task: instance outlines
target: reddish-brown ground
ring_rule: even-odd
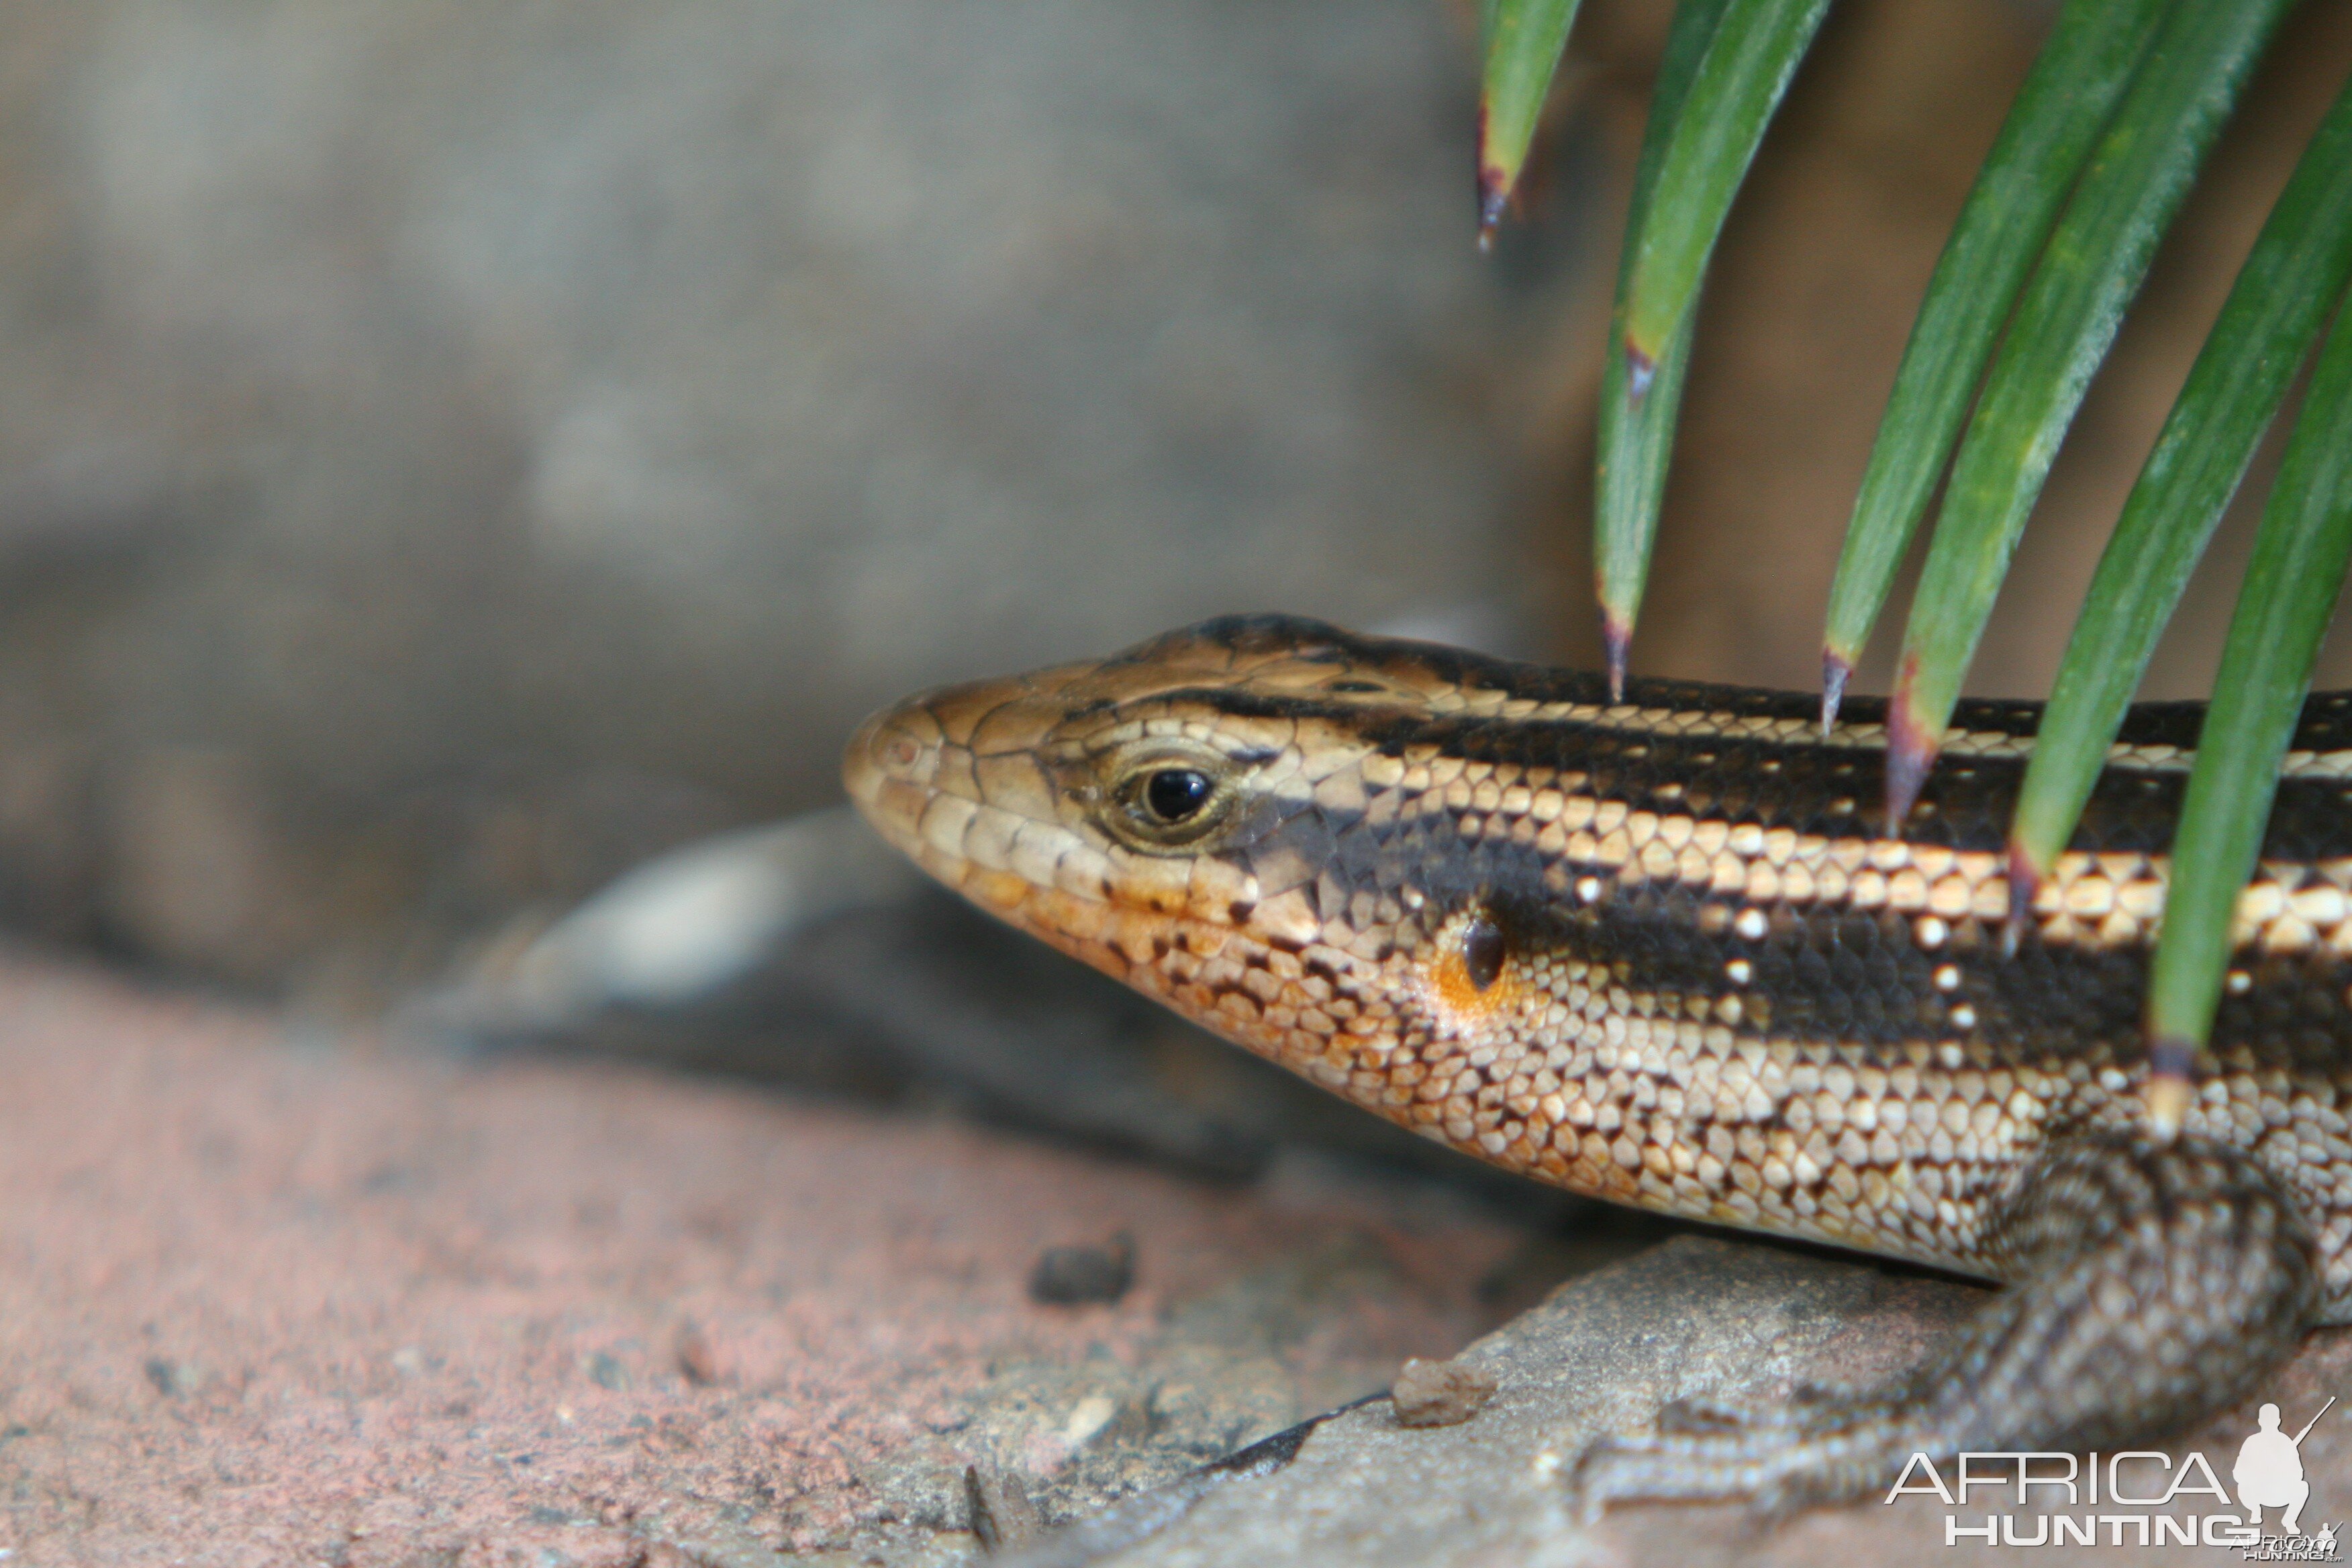
[[[620,1068],[542,1060],[469,1066],[361,1042],[300,1042],[272,1016],[17,956],[0,958],[0,1545],[15,1562],[65,1563],[615,1563],[707,1560],[841,1542],[905,1511],[873,1478],[911,1447],[952,1466],[992,1382],[1008,1365],[1129,1368],[1156,1353],[1171,1312],[1349,1230],[1419,1287],[1375,1309],[1343,1301],[1291,1359],[1307,1387],[1318,1361],[1357,1375],[1410,1353],[1444,1354],[1478,1326],[1468,1286],[1510,1240],[1492,1226],[1412,1237],[1336,1198],[1279,1203],[941,1121],[898,1119]],[[1139,1240],[1139,1285],[1117,1306],[1041,1308],[1024,1290],[1038,1249],[1128,1231]],[[1049,1477],[1088,1415],[1043,1408],[1032,1432],[992,1452]]]

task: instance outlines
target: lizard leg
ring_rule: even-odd
[[[1749,1500],[1767,1512],[1848,1500],[1886,1489],[1915,1450],[1941,1461],[1962,1451],[2080,1450],[2162,1434],[2241,1400],[2284,1361],[2315,1318],[2318,1289],[2312,1234],[2276,1182],[2242,1153],[2197,1139],[2160,1144],[2139,1135],[2093,1134],[2055,1145],[2031,1167],[1988,1227],[1991,1255],[2013,1285],[2000,1291],[1919,1368],[1876,1390],[1832,1394],[1750,1415],[1711,1404],[1662,1415],[1660,1433],[1647,1437],[1603,1440],[1584,1455],[1575,1477],[1589,1514],[1617,1500]]]

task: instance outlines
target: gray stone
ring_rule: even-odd
[[[1550,1300],[1469,1347],[1456,1359],[1496,1378],[1499,1391],[1474,1420],[1455,1426],[1403,1428],[1384,1403],[1341,1415],[1314,1432],[1290,1466],[1261,1480],[1218,1489],[1182,1519],[1120,1559],[1123,1568],[1339,1563],[1369,1568],[1426,1568],[1505,1562],[1532,1565],[1595,1561],[1622,1523],[1613,1516],[1593,1533],[1580,1527],[1565,1480],[1584,1447],[1606,1433],[1644,1430],[1660,1405],[1676,1398],[1784,1395],[1791,1384],[1834,1364],[1847,1376],[1897,1364],[1922,1344],[1922,1327],[1947,1319],[1973,1294],[1964,1287],[1893,1279],[1873,1268],[1687,1235],[1564,1286]],[[1738,1509],[1678,1511],[1679,1516],[1738,1514]]]
[[[847,5],[824,0],[26,0],[0,48],[0,916],[66,935],[93,930],[184,967],[263,983],[304,975],[354,944],[383,955],[540,901],[575,899],[635,858],[712,828],[831,799],[840,741],[861,712],[929,680],[1102,651],[1201,614],[1275,605],[1362,620],[1464,610],[1486,630],[1540,605],[1506,518],[1521,450],[1487,411],[1540,353],[1551,268],[1487,265],[1471,246],[1472,40],[1465,24],[1428,0]],[[234,899],[192,914],[185,872],[220,865]]]
[[[1468,1347],[1456,1361],[1494,1376],[1499,1391],[1475,1418],[1454,1426],[1411,1429],[1381,1401],[1338,1413],[1283,1444],[1296,1458],[1235,1475],[1207,1467],[1044,1539],[1018,1560],[1022,1568],[1074,1568],[1115,1559],[1121,1568],[1186,1568],[1245,1562],[1266,1568],[1345,1563],[1353,1568],[1450,1568],[1660,1563],[1798,1568],[1824,1562],[1920,1562],[1947,1547],[1947,1514],[1973,1530],[1988,1521],[2029,1541],[2054,1504],[1979,1493],[1956,1509],[1925,1494],[1760,1521],[1741,1506],[1620,1506],[1591,1524],[1582,1521],[1567,1482],[1580,1454],[1600,1436],[1649,1430],[1663,1405],[1685,1397],[1769,1405],[1809,1381],[1871,1382],[1899,1373],[1983,1298],[1980,1289],[1804,1252],[1686,1234],[1562,1286],[1549,1301]],[[2317,1333],[2268,1395],[2314,1413],[2352,1373],[2352,1342]],[[2352,1492],[2352,1446],[2320,1425],[2304,1451],[2315,1500],[2305,1528],[2315,1531]],[[2169,1466],[2197,1450],[2224,1479],[2237,1445],[2253,1426],[2251,1405],[2160,1444]],[[2097,1547],[2048,1547],[2034,1559],[2056,1563],[2210,1562],[2214,1548],[2152,1552],[2101,1535]],[[2184,1515],[2216,1511],[2213,1500],[2185,1495],[2168,1507],[2087,1510]]]

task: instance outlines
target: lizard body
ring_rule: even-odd
[[[1916,810],[1895,835],[1873,819],[1884,773],[1880,708],[1862,700],[1824,740],[1810,696],[1641,681],[1612,705],[1600,679],[1266,616],[1205,622],[1104,659],[925,693],[869,720],[844,764],[849,793],[884,836],[975,902],[1232,1039],[1407,1127],[1507,1169],[1601,1199],[1918,1261],[2008,1284],[1954,1341],[1896,1386],[1838,1392],[1771,1413],[1675,1411],[1659,1435],[1604,1444],[1580,1469],[1589,1497],[1748,1497],[1772,1506],[1848,1498],[1883,1485],[1908,1452],[2092,1447],[2158,1432],[2243,1398],[2315,1323],[2352,1321],[2352,697],[2315,696],[2289,758],[2209,1055],[2174,1140],[2147,1129],[2140,999],[2199,708],[2135,709],[2070,850],[2036,897],[2022,942],[2005,945],[2004,836],[2039,708],[1966,702]]]

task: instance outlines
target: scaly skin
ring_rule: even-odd
[[[1953,1342],[1894,1387],[1832,1394],[1769,1413],[1672,1411],[1658,1435],[1602,1444],[1578,1472],[1588,1499],[1748,1497],[1769,1508],[1847,1499],[1885,1488],[1908,1453],[2095,1447],[2153,1435],[2246,1397],[2315,1323],[2352,1321],[2352,697],[2314,697],[2283,783],[2220,1018],[2177,1139],[2150,1135],[2138,1005],[2198,710],[2176,704],[2135,710],[2077,836],[2011,950],[2002,840],[2038,709],[2024,703],[1963,703],[1936,772],[1899,837],[1871,820],[1883,782],[1882,705],[1856,699],[1825,742],[1811,697],[1639,681],[1613,706],[1601,679],[1268,616],[1206,622],[1102,660],[927,693],[873,718],[850,745],[844,778],[867,819],[932,874],[1007,921],[1382,1116],[1502,1167],[1597,1198],[1910,1259],[2007,1283]]]

